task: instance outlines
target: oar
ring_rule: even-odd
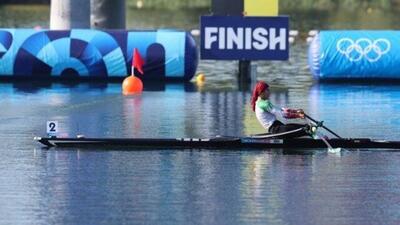
[[[341,137],[337,134],[325,126],[324,126],[322,121],[318,121],[312,118],[306,114],[304,114],[304,116],[313,122],[318,126],[322,127],[329,132],[340,139],[342,139],[342,137]],[[329,153],[339,153],[341,150],[341,148],[333,148],[328,141],[329,140],[326,140],[324,136],[320,136],[317,132],[317,136],[327,145]]]
[[[328,148],[328,152],[333,153],[338,153],[343,149],[341,148],[333,148],[330,144],[325,138],[326,137],[320,136],[317,134],[317,137],[318,135],[320,139],[326,144]]]
[[[320,126],[332,134],[338,138],[342,139],[342,137],[337,134],[322,124],[322,122],[316,120],[310,117],[309,115],[305,114],[304,114],[306,118],[307,118],[319,126]]]

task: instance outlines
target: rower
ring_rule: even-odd
[[[268,132],[273,134],[286,133],[285,137],[289,138],[305,136],[311,135],[307,126],[308,125],[292,123],[285,124],[275,118],[278,115],[280,115],[287,119],[305,118],[305,114],[302,109],[298,109],[280,108],[271,103],[269,99],[270,93],[269,89],[269,85],[263,81],[259,81],[255,86],[252,94],[251,103],[252,108],[255,113],[257,118],[260,123]]]

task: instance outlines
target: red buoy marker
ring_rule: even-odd
[[[143,84],[141,80],[137,77],[134,74],[134,68],[136,67],[138,71],[142,74],[143,74],[143,66],[144,62],[139,53],[137,49],[135,47],[134,52],[132,59],[131,75],[125,78],[122,84],[122,87],[123,95],[129,95],[141,93],[143,89]]]
[[[125,78],[122,84],[122,88],[124,96],[125,95],[129,95],[141,93],[143,89],[143,84],[141,80],[137,77],[133,75],[134,76],[129,76]]]

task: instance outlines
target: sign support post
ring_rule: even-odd
[[[239,60],[239,70],[238,79],[240,83],[241,84],[247,83],[252,81],[250,76],[252,71],[251,65],[251,61],[249,60]]]

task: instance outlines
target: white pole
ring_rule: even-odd
[[[78,28],[90,28],[90,0],[51,0],[50,15],[50,29],[55,30],[69,29]]]

